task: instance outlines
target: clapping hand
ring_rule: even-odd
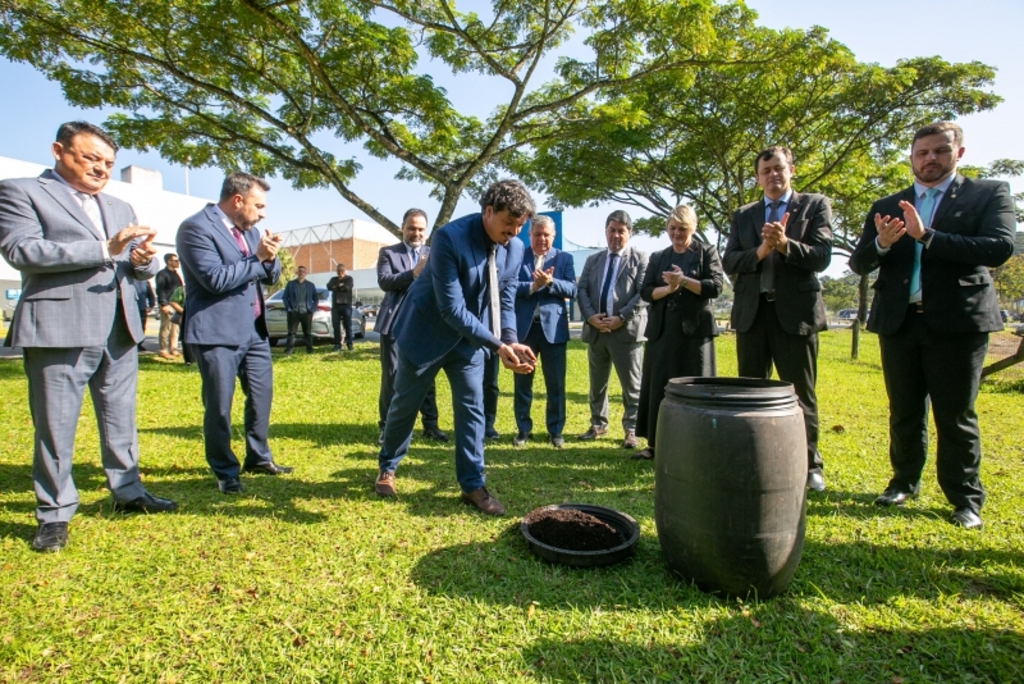
[[[262,262],[272,261],[276,256],[281,240],[280,236],[272,234],[268,228],[260,239],[256,254],[257,258]]]

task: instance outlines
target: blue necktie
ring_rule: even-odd
[[[765,258],[762,263],[762,269],[760,275],[760,291],[764,293],[769,293],[774,292],[774,261],[776,252],[773,249]],[[774,223],[779,221],[779,210],[782,199],[766,202],[770,210],[766,223]]]
[[[941,192],[938,188],[929,188],[919,200],[917,209],[923,227],[930,227],[935,207]],[[923,250],[923,243],[915,242],[915,251],[914,264],[910,284],[910,299],[911,303],[921,301],[921,258]]]
[[[602,288],[600,304],[600,312],[607,314],[611,313],[607,308],[607,302],[612,283],[614,280],[617,267],[617,262],[619,255],[611,252],[606,277]]]

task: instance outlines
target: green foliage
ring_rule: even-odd
[[[993,279],[1000,299],[1005,305],[1009,306],[1018,299],[1024,298],[1024,254],[1017,252],[1008,261],[1001,266],[993,270]]]
[[[488,519],[459,503],[450,448],[416,439],[398,472],[399,497],[392,501],[375,497],[378,349],[363,343],[351,354],[275,355],[275,398],[270,437],[276,460],[297,468],[289,477],[243,476],[243,496],[221,496],[203,456],[200,380],[195,370],[145,357],[141,362],[138,420],[142,475],[151,492],[178,500],[179,513],[119,516],[111,511],[91,408],[86,401],[76,442],[75,477],[82,499],[64,552],[41,556],[28,549],[34,529],[31,466],[32,438],[23,368],[18,360],[0,360],[0,391],[5,398],[4,438],[0,445],[0,681],[9,682],[848,682],[1012,682],[1024,680],[1024,522],[1024,484],[1019,476],[1020,391],[999,392],[987,381],[977,401],[984,439],[983,477],[989,490],[982,533],[960,531],[944,521],[950,510],[927,464],[919,498],[894,511],[870,505],[888,479],[886,400],[875,337],[866,335],[861,362],[846,360],[847,331],[822,332],[818,384],[828,491],[808,496],[806,537],[801,563],[786,594],[770,601],[717,599],[672,576],[662,560],[653,516],[653,464],[630,461],[614,435],[594,443],[570,442],[559,452],[537,442],[513,449],[511,377],[502,372],[498,427],[506,438],[487,447],[488,485],[511,511],[507,519]],[[589,502],[622,510],[639,521],[642,533],[635,558],[610,568],[585,570],[550,565],[532,556],[517,529],[519,519],[535,507],[565,501]],[[588,423],[586,350],[575,341],[568,348],[568,436],[585,431]],[[735,374],[734,337],[717,339],[719,368],[724,375]],[[451,430],[449,386],[438,379],[442,427]],[[241,449],[242,393],[235,401],[236,448]],[[617,426],[622,404],[613,380],[612,425]],[[538,386],[533,417],[542,421],[543,384]],[[727,468],[729,454],[708,451],[715,463]]]
[[[870,202],[906,184],[909,177],[904,161],[913,132],[920,124],[993,108],[1001,99],[985,89],[993,84],[994,70],[980,63],[951,64],[938,58],[907,59],[890,68],[858,62],[852,53],[819,26],[805,31],[768,29],[755,25],[756,13],[741,6],[722,7],[712,20],[715,41],[708,43],[704,62],[686,70],[668,70],[599,94],[580,108],[570,126],[560,122],[557,134],[535,144],[535,154],[506,158],[514,170],[538,184],[561,205],[577,206],[606,201],[635,206],[663,218],[681,201],[694,205],[701,222],[699,229],[722,247],[733,211],[761,195],[753,179],[756,152],[772,144],[785,144],[794,151],[797,173],[794,185],[799,191],[824,193],[833,199],[837,251],[849,254],[858,238]]]
[[[284,288],[290,280],[294,279],[296,274],[296,265],[292,253],[287,249],[282,249],[276,254],[281,267],[281,274],[277,282],[271,286],[264,288],[266,296],[268,296]]]
[[[839,279],[828,276],[821,276],[822,296],[826,308],[829,312],[836,313],[843,309],[854,309],[858,307],[860,296],[859,288],[860,276],[849,272]]]
[[[84,107],[111,106],[121,110],[106,122],[121,144],[141,150],[154,150],[167,159],[193,167],[241,168],[260,175],[280,174],[298,188],[333,187],[342,197],[397,234],[397,224],[351,189],[362,165],[349,144],[359,144],[367,154],[397,162],[397,178],[428,183],[441,205],[435,217],[436,226],[447,222],[460,196],[494,175],[496,161],[558,132],[558,120],[572,120],[588,97],[670,69],[678,72],[708,56],[717,37],[711,20],[719,10],[711,0],[573,0],[476,3],[471,11],[459,11],[454,1],[308,0],[265,2],[258,0],[0,0],[0,55],[28,63],[61,84],[68,102]],[[454,81],[478,98],[485,92],[499,92],[486,119],[457,111],[446,93],[420,65],[425,60],[433,73],[472,74],[488,79],[484,90],[474,78]],[[579,30],[587,35],[579,56],[557,60],[554,77],[546,83],[551,55]]]

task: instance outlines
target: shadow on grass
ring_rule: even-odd
[[[1024,637],[1013,632],[994,629],[869,630],[849,631],[829,615],[793,608],[780,615],[754,610],[748,615],[712,620],[703,626],[702,638],[681,644],[667,644],[657,641],[657,635],[637,631],[630,640],[583,638],[563,640],[540,639],[521,652],[526,672],[539,680],[554,682],[642,681],[828,681],[863,682],[943,681],[952,673],[961,681],[1009,682],[1021,680]]]
[[[716,604],[720,599],[704,593],[677,577],[663,560],[656,535],[642,534],[633,558],[621,564],[602,568],[575,568],[548,563],[534,556],[520,533],[517,519],[491,541],[462,544],[436,550],[420,558],[411,577],[425,591],[450,598],[512,606],[535,600],[550,609],[626,607],[641,608],[669,605],[682,609]],[[1020,554],[992,550],[909,548],[894,541],[890,547],[872,543],[832,544],[805,542],[801,564],[785,595],[764,603],[786,602],[789,598],[823,596],[830,602],[861,605],[888,604],[896,606],[907,596],[929,601],[956,595],[966,600],[990,596],[1011,603],[1024,592],[1024,578],[1017,570],[1022,561]],[[721,606],[735,601],[723,598]]]
[[[272,449],[274,439],[284,439],[310,442],[315,448],[325,448],[343,445],[357,447],[376,443],[378,432],[377,425],[370,423],[353,424],[331,423],[289,423],[271,422],[268,435]],[[201,422],[190,425],[164,426],[158,427],[139,427],[139,434],[148,433],[201,442],[203,438],[203,430]],[[232,426],[234,438],[239,441],[245,430],[241,422]]]

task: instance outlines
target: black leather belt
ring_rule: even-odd
[[[919,314],[924,313],[924,309],[923,302],[912,302],[909,306],[910,311]]]
[[[761,296],[765,301],[772,302],[776,301],[776,295],[774,291],[770,292],[761,292]]]

